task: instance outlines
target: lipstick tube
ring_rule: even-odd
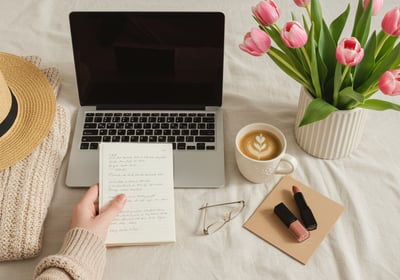
[[[286,226],[296,239],[298,242],[302,242],[309,238],[310,237],[310,233],[309,232],[300,222],[286,206],[282,201],[281,203],[280,203],[274,207],[274,212]]]
[[[297,186],[293,186],[292,189],[294,194],[294,198],[300,213],[301,218],[304,225],[309,231],[314,230],[317,228],[317,223],[311,210],[307,204],[303,195],[299,188]]]

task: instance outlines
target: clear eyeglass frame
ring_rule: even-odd
[[[204,206],[199,208],[199,210],[204,210],[203,229],[203,234],[205,235],[209,235],[214,233],[218,231],[225,225],[230,221],[237,217],[243,210],[245,206],[245,201],[243,200],[239,200],[241,201],[236,201],[216,204],[212,205],[208,205],[206,202]],[[238,204],[238,207],[230,211],[226,212],[225,213],[222,219],[213,222],[208,224],[207,221],[207,209],[210,208],[214,207],[230,205],[235,205],[233,204]]]

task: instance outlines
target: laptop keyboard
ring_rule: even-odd
[[[157,113],[101,112],[85,112],[85,118],[84,129],[82,134],[80,148],[82,150],[96,150],[101,142],[163,143],[172,143],[174,150],[215,150],[215,113],[173,113],[161,112]]]

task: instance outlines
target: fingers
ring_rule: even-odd
[[[113,199],[102,211],[100,215],[103,220],[104,218],[104,222],[108,223],[110,224],[115,217],[119,214],[124,207],[126,203],[127,199],[125,194],[120,194]]]
[[[99,190],[99,185],[97,184],[93,184],[88,190],[84,196],[81,201],[82,202],[85,204],[91,204],[95,203],[98,198]]]

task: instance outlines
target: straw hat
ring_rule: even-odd
[[[10,54],[0,52],[0,170],[7,168],[29,155],[43,140],[48,135],[54,119],[56,107],[55,96],[54,92],[47,78],[36,66],[20,57]]]

